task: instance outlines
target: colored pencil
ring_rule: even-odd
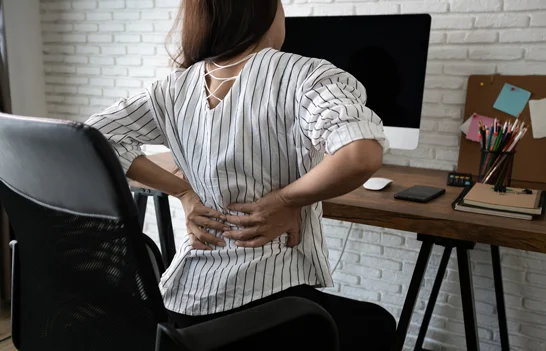
[[[502,185],[502,183],[506,183],[511,174],[512,160],[514,156],[513,154],[517,149],[519,142],[523,139],[527,132],[526,124],[523,118],[517,120],[513,123],[506,121],[503,123],[495,118],[491,126],[487,126],[481,121],[479,121],[479,130],[480,144],[483,151],[481,160],[482,164],[480,168],[480,181],[484,183],[492,182],[496,184]]]

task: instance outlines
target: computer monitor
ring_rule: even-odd
[[[424,14],[410,15],[340,16],[322,17],[290,17],[286,19],[286,39],[282,51],[299,54],[308,57],[322,58],[355,76],[366,88],[368,97],[367,104],[383,120],[386,135],[392,148],[412,150],[418,146],[431,23],[431,15]]]

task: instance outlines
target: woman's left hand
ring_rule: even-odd
[[[256,202],[247,204],[233,204],[227,207],[231,210],[247,214],[242,216],[227,216],[227,222],[245,228],[241,230],[228,231],[224,233],[224,237],[231,239],[236,240],[236,245],[242,247],[261,247],[277,238],[286,232],[288,235],[288,240],[287,245],[292,248],[300,243],[300,220],[301,208],[290,206],[278,190],[269,194]]]
[[[196,193],[192,191],[188,191],[183,195],[179,197],[186,215],[186,225],[191,246],[195,249],[200,250],[212,250],[211,245],[225,247],[226,243],[220,238],[208,233],[204,228],[214,229],[221,232],[229,228],[228,226],[214,219],[225,220],[225,215],[215,210],[209,208],[204,205],[203,204]]]

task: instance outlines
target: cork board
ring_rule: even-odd
[[[546,98],[546,76],[528,76],[474,75],[469,77],[464,118],[465,122],[474,113],[496,118],[502,121],[513,121],[517,119],[492,107],[506,82],[532,92],[531,100]],[[524,138],[520,141],[514,161],[512,180],[517,181],[541,183],[546,183],[546,138],[534,139],[532,135],[532,130],[529,130]],[[457,171],[477,175],[480,161],[480,143],[469,141],[462,133]],[[528,126],[531,120],[528,103],[520,117]]]

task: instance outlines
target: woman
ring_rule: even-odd
[[[366,90],[354,77],[323,60],[303,57],[278,51],[284,42],[284,12],[280,0],[184,0],[178,19],[182,26],[182,46],[174,58],[180,67],[163,80],[155,82],[142,94],[123,100],[86,122],[101,131],[110,141],[129,177],[180,199],[186,212],[188,233],[171,265],[161,279],[160,288],[167,308],[178,325],[184,327],[284,296],[293,295],[303,296],[322,304],[336,319],[343,349],[353,350],[352,337],[357,332],[359,343],[368,334],[367,350],[385,349],[384,340],[376,340],[394,332],[394,320],[386,311],[375,305],[362,303],[362,311],[348,311],[360,315],[356,326],[342,309],[343,303],[314,289],[333,285],[321,223],[321,201],[348,193],[360,186],[381,166],[383,150],[388,147],[380,118],[365,106]],[[140,151],[141,144],[164,144],[172,150],[176,163],[186,177],[187,183],[154,165]]]

